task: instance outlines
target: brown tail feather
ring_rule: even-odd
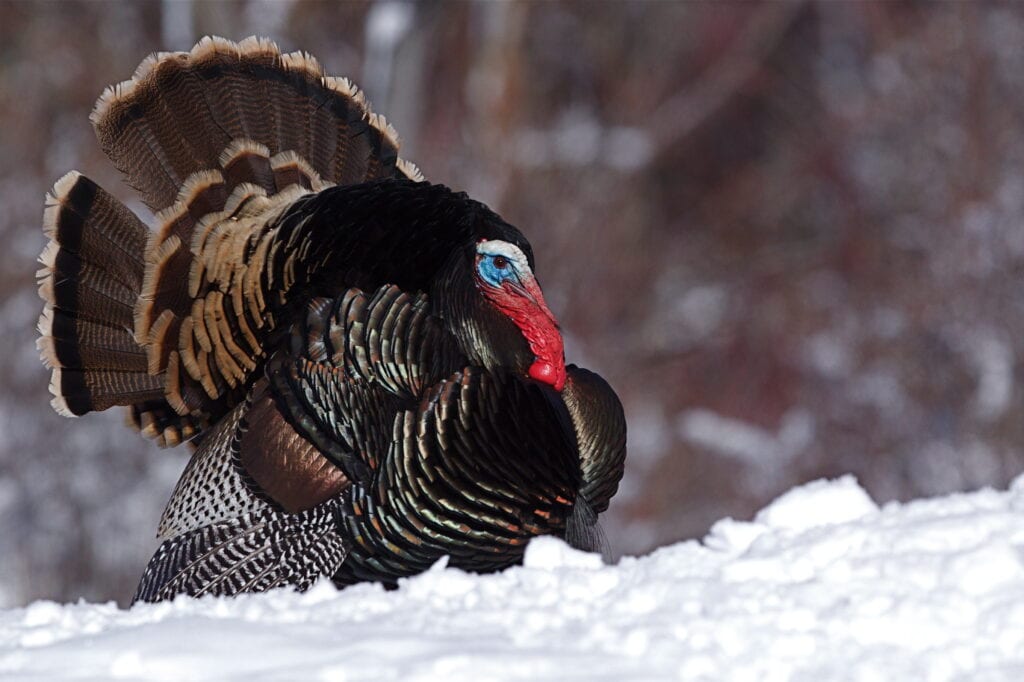
[[[48,196],[43,227],[50,240],[39,259],[43,266],[38,272],[40,293],[46,303],[39,324],[40,337],[38,344],[44,363],[52,369],[51,388],[55,410],[69,416],[163,396],[162,379],[147,373],[145,350],[132,336],[133,305],[143,280],[142,254],[146,238],[146,226],[119,202],[81,174],[72,172],[60,179]]]
[[[98,101],[91,118],[103,149],[156,211],[174,204],[180,189],[192,173],[220,167],[220,154],[237,139],[265,146],[268,157],[291,151],[307,161],[327,183],[346,184],[403,174],[419,180],[415,166],[397,161],[398,137],[382,117],[372,114],[361,92],[346,79],[327,77],[315,59],[306,53],[281,54],[274,42],[253,37],[237,44],[220,38],[204,38],[189,53],[158,53],[144,60],[131,79],[107,89]]]

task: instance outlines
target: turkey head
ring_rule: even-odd
[[[564,388],[566,374],[562,337],[556,320],[546,303],[541,289],[533,273],[530,260],[518,245],[504,240],[480,238],[472,246],[456,250],[431,293],[431,300],[440,302],[437,313],[445,320],[471,362],[490,369],[508,368],[560,391]]]

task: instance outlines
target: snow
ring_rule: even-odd
[[[389,592],[376,585],[360,585],[341,591],[324,582],[305,594],[282,591],[233,599],[183,600],[122,610],[111,604],[35,602],[27,607],[0,612],[0,677],[7,679],[84,680],[544,680],[1018,680],[1024,677],[1024,476],[1007,491],[987,490],[879,507],[851,477],[808,484],[786,493],[750,521],[718,521],[704,540],[684,542],[609,566],[550,537],[531,543],[523,566],[481,577],[445,567],[443,562]]]

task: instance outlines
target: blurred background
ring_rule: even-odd
[[[908,2],[494,2],[93,2],[0,2],[0,425],[0,606],[41,598],[128,599],[155,545],[155,524],[188,454],[186,448],[161,452],[122,426],[120,413],[69,420],[54,415],[33,341],[40,304],[34,284],[44,192],[68,169],[80,169],[145,215],[145,210],[99,152],[87,116],[104,86],[125,79],[152,50],[185,50],[207,32],[237,39],[256,33],[315,54],[332,74],[352,76],[404,137],[403,155],[418,163],[429,179],[467,191],[522,228],[532,242],[547,299],[564,327],[569,360],[601,372],[618,390],[630,422],[627,474],[604,523],[617,554],[636,554],[676,540],[701,537],[720,516],[746,517],[795,483],[852,472],[879,502],[1006,484],[1024,469],[1024,392],[1018,389],[1024,341],[1024,5]]]

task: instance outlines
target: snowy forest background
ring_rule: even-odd
[[[522,228],[534,246],[546,297],[564,327],[569,360],[603,373],[626,404],[630,431],[627,475],[604,523],[616,553],[641,553],[669,541],[702,536],[720,516],[745,517],[796,483],[852,471],[879,502],[1007,483],[1024,468],[1024,392],[1018,390],[1024,322],[1024,5],[967,3],[750,2],[335,3],[331,2],[0,2],[0,401],[0,607],[48,597],[126,600],[154,546],[155,523],[188,454],[186,449],[160,451],[123,427],[116,413],[70,421],[54,415],[33,340],[40,305],[34,284],[44,192],[66,170],[79,169],[145,213],[99,151],[87,120],[91,106],[105,85],[127,78],[149,51],[188,49],[201,35],[270,35],[285,49],[315,53],[331,74],[352,76],[403,136],[403,155],[418,163],[429,179],[467,191]]]

